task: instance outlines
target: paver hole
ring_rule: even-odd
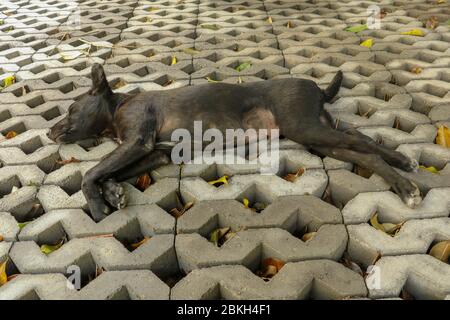
[[[66,180],[64,180],[60,186],[69,196],[71,196],[81,190],[82,176],[81,172],[77,170],[73,175],[69,176]]]
[[[22,188],[22,184],[19,178],[19,177],[14,175],[14,176],[9,177],[6,181],[4,179],[3,181],[0,185],[0,197],[3,197],[17,191],[18,189]]]
[[[19,122],[5,129],[1,132],[3,136],[6,136],[9,132],[14,131],[18,135],[28,130],[23,122]]]
[[[40,64],[42,65],[39,65],[30,69],[30,72],[34,73],[32,74],[37,74],[42,72],[46,70],[46,68],[44,64]]]
[[[245,207],[249,209],[255,213],[260,213],[268,207],[272,202],[272,196],[262,190],[257,185],[253,185],[238,196],[235,200],[241,203]]]
[[[24,103],[31,108],[37,107],[37,106],[45,103],[44,97],[40,95],[35,97],[34,97],[29,100],[28,100]]]
[[[48,84],[54,83],[55,82],[61,79],[60,75],[57,73],[53,73],[48,75],[45,77],[41,79]]]
[[[12,117],[10,111],[8,110],[4,110],[0,112],[0,122],[2,122],[6,120],[11,118]]]
[[[121,242],[127,250],[131,252],[137,249],[148,241],[151,241],[151,235],[144,235],[142,231],[138,219],[133,219],[132,221],[115,232],[114,236],[117,240]]]
[[[41,115],[45,120],[49,121],[60,116],[61,114],[60,110],[59,110],[58,106],[55,106],[49,109],[44,112],[41,113]]]
[[[38,149],[44,146],[43,145],[43,144],[40,137],[38,136],[36,136],[22,143],[20,146],[23,152],[28,155],[34,152]]]
[[[165,283],[171,288],[172,288],[181,280],[186,276],[186,274],[180,271],[177,273],[169,276],[163,277],[160,279]]]
[[[74,264],[80,268],[81,273],[81,277],[80,288],[74,288],[77,289],[82,289],[88,284],[95,279],[96,275],[98,275],[101,266],[98,266],[90,252],[88,252],[83,255],[77,259],[77,260]],[[73,275],[73,272],[66,271],[68,272],[64,274],[67,277]],[[69,279],[68,277],[68,281],[71,282]]]
[[[75,88],[76,90],[76,87],[74,83],[72,82],[70,82],[64,85],[59,87],[58,90],[62,92],[63,93],[67,93],[74,90]]]

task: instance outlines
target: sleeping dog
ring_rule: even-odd
[[[322,155],[353,163],[373,171],[385,179],[404,202],[411,208],[421,203],[420,191],[413,183],[399,174],[391,166],[407,171],[415,171],[419,164],[398,152],[381,145],[353,128],[344,132],[333,129],[330,124],[330,117],[324,109],[324,103],[331,101],[339,90],[343,76],[339,71],[328,87],[323,91],[313,81],[291,78],[239,84],[211,83],[168,90],[143,92],[135,95],[112,92],[101,65],[93,64],[91,72],[92,86],[88,93],[70,106],[67,115],[50,129],[48,137],[58,143],[70,143],[100,135],[107,131],[112,133],[121,144],[86,173],[82,182],[82,188],[93,219],[98,222],[108,215],[111,210],[105,201],[115,208],[122,208],[125,204],[124,190],[120,182],[170,163],[171,159],[165,150],[157,148],[158,143],[170,141],[173,130],[184,128],[193,133],[195,120],[202,121],[204,127],[217,129],[224,133],[226,129],[278,129],[280,135],[306,146]]]

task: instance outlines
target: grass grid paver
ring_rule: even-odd
[[[5,273],[12,278],[0,288],[1,299],[395,299],[405,290],[416,299],[447,299],[450,295],[450,265],[427,254],[438,241],[450,240],[450,150],[434,143],[439,125],[450,125],[450,3],[446,1],[402,0],[397,1],[267,0],[212,1],[202,0],[91,0],[70,2],[61,0],[3,0],[0,5],[0,219],[0,264],[8,260]],[[59,145],[47,138],[48,128],[64,117],[72,103],[88,92],[91,84],[90,70],[94,63],[102,64],[113,90],[133,94],[148,90],[162,90],[211,82],[242,83],[289,77],[311,79],[325,88],[339,69],[344,73],[343,85],[333,103],[325,105],[339,129],[357,128],[361,132],[419,162],[420,166],[437,168],[438,174],[422,169],[415,173],[400,172],[417,184],[425,200],[415,209],[408,208],[380,177],[347,163],[328,158],[321,159],[293,141],[281,140],[279,170],[275,176],[260,175],[258,166],[222,164],[167,165],[150,173],[152,184],[143,192],[132,178],[124,183],[129,205],[97,223],[90,218],[80,184],[85,172],[118,146],[116,142],[106,137],[77,144]],[[344,29],[368,23],[368,6],[379,5],[382,15],[380,28],[351,32]],[[287,262],[269,282],[259,277],[258,271],[267,257]],[[402,224],[394,237],[375,229],[369,221],[376,213],[380,223]],[[220,247],[209,241],[213,230],[230,227],[235,234]],[[70,289],[67,280],[73,266],[81,268],[81,290]],[[42,253],[40,245],[62,243],[62,247],[49,254]],[[300,168],[307,170],[292,183],[282,178]],[[189,202],[195,203],[176,220],[174,210]],[[207,183],[228,174],[228,184],[217,187]],[[349,267],[348,260],[361,266],[364,276]],[[425,27],[432,16],[440,23],[433,29]],[[256,203],[265,204],[261,210],[251,210]],[[419,29],[420,36],[406,34]],[[370,38],[372,46],[360,46]],[[142,241],[140,247],[129,246]]]

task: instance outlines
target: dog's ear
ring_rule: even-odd
[[[112,94],[112,91],[106,78],[102,65],[96,63],[92,65],[91,71],[92,87],[89,93],[93,95],[98,94]]]

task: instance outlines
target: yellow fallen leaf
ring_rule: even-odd
[[[243,201],[244,207],[249,208],[249,200],[246,198],[244,198]]]
[[[3,88],[6,88],[11,85],[15,83],[16,80],[14,75],[10,75],[12,76],[8,76],[3,79]]]
[[[403,35],[405,35],[418,36],[423,37],[424,35],[423,31],[419,29],[411,29],[411,30],[404,32],[400,33]]]
[[[447,127],[442,125],[438,127],[438,131],[436,139],[436,144],[448,148],[450,148],[450,129]]]
[[[8,257],[1,265],[0,263],[0,286],[4,285],[8,280],[8,278],[6,272],[6,266],[8,261]]]
[[[378,214],[376,213],[371,217],[370,222],[370,224],[376,229],[381,231],[391,236],[395,236],[400,230],[404,223],[404,222],[398,224],[388,223],[379,223],[378,218]]]
[[[450,240],[445,240],[447,241],[443,241],[439,242],[432,247],[429,254],[434,257],[442,261],[447,263],[449,262],[450,254]]]
[[[366,40],[361,43],[360,46],[367,47],[367,48],[371,48],[373,45],[373,39],[370,38]]]
[[[218,83],[221,81],[211,79],[210,77],[206,77],[207,81],[211,83]]]
[[[273,21],[271,16],[269,16],[267,20],[268,23],[271,24],[273,23]]]
[[[182,50],[184,52],[188,54],[192,55],[200,53],[201,52],[192,48],[186,48]]]
[[[47,255],[55,251],[61,247],[63,245],[64,241],[65,240],[61,240],[58,244],[54,245],[47,245],[45,244],[40,246],[40,251]]]
[[[376,229],[381,231],[386,232],[383,226],[383,225],[378,222],[378,215],[376,212],[370,219],[370,224]]]
[[[226,239],[223,239],[226,234],[231,231],[231,228],[230,227],[226,227],[224,228],[220,228],[213,231],[210,235],[209,241],[215,244],[215,246],[219,247],[224,243],[221,241]]]
[[[213,185],[220,184],[224,184],[224,185],[228,184],[228,179],[230,178],[226,175],[223,176],[216,180],[208,181],[209,184]]]
[[[171,65],[175,65],[177,63],[177,59],[176,56],[172,56]]]
[[[428,167],[426,167],[422,165],[420,165],[419,168],[423,169],[435,174],[439,173],[439,169],[438,171],[435,167],[432,166]]]
[[[305,242],[309,241],[310,240],[315,236],[317,232],[308,232],[310,233],[306,233],[302,236],[301,240]]]
[[[145,237],[140,241],[136,243],[134,243],[130,245],[132,249],[136,249],[140,246],[147,242],[147,241],[151,238],[147,236]]]
[[[27,224],[31,222],[32,221],[28,221],[26,222],[18,223],[18,225],[19,229],[20,229],[24,228]]]
[[[418,67],[414,67],[411,69],[411,73],[420,74],[423,70],[422,68]]]

